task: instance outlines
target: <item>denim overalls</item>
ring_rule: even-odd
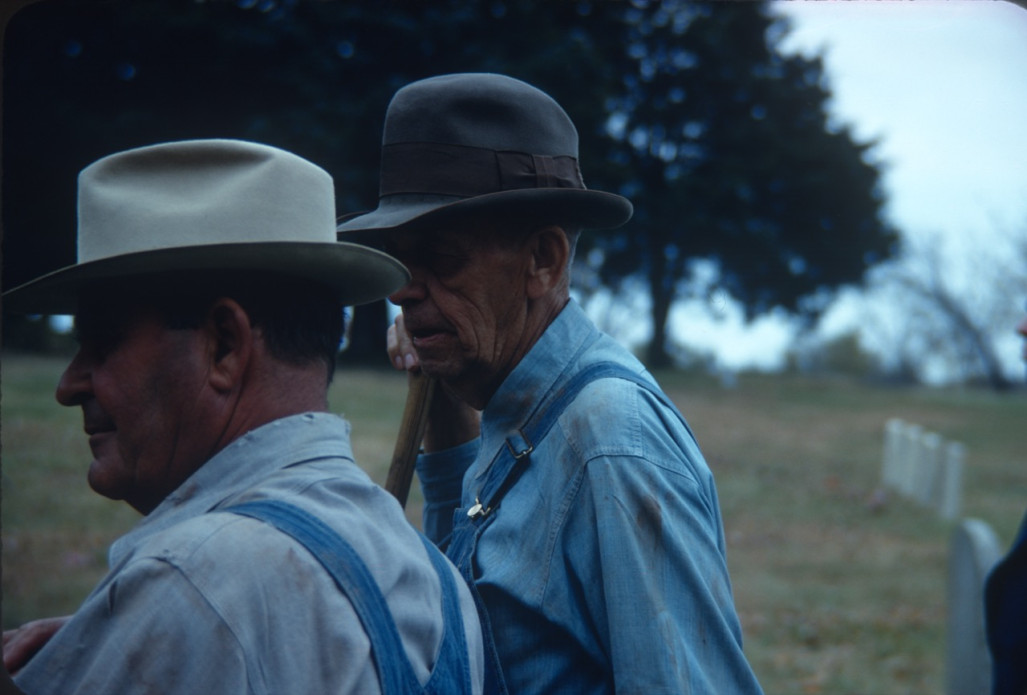
[[[443,641],[437,661],[425,687],[420,685],[405,654],[400,636],[381,592],[366,566],[348,542],[317,518],[293,505],[275,500],[258,500],[233,506],[224,510],[261,520],[291,536],[306,547],[326,569],[352,604],[371,643],[371,651],[383,695],[471,695],[470,666],[457,588],[450,569],[437,548],[425,538],[420,536],[441,582],[444,624]]]

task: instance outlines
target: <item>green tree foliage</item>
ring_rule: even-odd
[[[762,5],[751,3],[699,4],[665,2],[628,11],[629,38],[624,66],[625,88],[612,109],[611,129],[639,204],[633,225],[607,243],[601,275],[609,282],[636,272],[646,272],[652,297],[654,332],[648,362],[666,364],[665,329],[671,302],[686,290],[691,264],[698,258],[714,260],[720,269],[718,284],[741,302],[750,317],[778,306],[813,318],[823,305],[828,289],[859,281],[869,266],[891,255],[896,234],[881,221],[878,172],[867,160],[868,145],[856,143],[846,129],[829,127],[824,107],[828,97],[819,60],[782,56],[775,46],[787,27],[771,19]]]
[[[636,203],[636,219],[619,233],[588,235],[603,280],[611,284],[645,273],[652,292],[656,335],[650,361],[664,361],[664,332],[669,305],[686,288],[691,258],[712,258],[720,264],[719,282],[754,314],[776,306],[813,312],[822,290],[858,280],[867,265],[888,255],[891,233],[878,222],[877,171],[865,161],[866,146],[825,127],[824,90],[819,62],[778,56],[772,37],[782,28],[769,20],[763,3],[720,3],[520,0],[356,3],[316,0],[41,0],[14,15],[5,35],[3,188],[5,243],[4,288],[74,261],[75,176],[83,166],[110,152],[165,140],[195,137],[241,137],[287,148],[325,167],[335,177],[340,214],[375,206],[378,153],[384,109],[396,88],[421,77],[455,71],[498,71],[527,80],[553,94],[571,114],[581,132],[581,159],[588,186],[625,193]],[[348,358],[383,359],[384,303],[358,311]]]

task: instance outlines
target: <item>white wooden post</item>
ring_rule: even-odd
[[[963,495],[963,473],[965,457],[965,447],[958,442],[950,442],[945,449],[945,457],[942,492],[939,508],[940,515],[947,520],[954,520],[960,515]]]
[[[886,423],[882,467],[882,484],[886,489],[896,490],[900,488],[901,473],[902,439],[904,431],[904,424],[902,420],[897,418],[891,418]]]
[[[915,477],[916,485],[914,492],[915,499],[923,506],[937,508],[938,502],[939,475],[942,440],[939,434],[931,432],[924,432],[920,438],[918,454],[916,458],[916,473]]]
[[[918,454],[922,429],[919,425],[907,423],[904,429],[904,435],[902,439],[902,446],[899,490],[907,497],[912,497],[915,491]]]
[[[1001,551],[995,534],[986,522],[976,519],[964,519],[953,532],[949,546],[947,592],[946,695],[980,695],[991,692],[991,658],[987,647],[985,634],[983,590],[986,577],[1000,557]]]
[[[935,511],[946,520],[956,520],[961,512],[963,492],[963,475],[965,452],[963,445],[957,442],[947,442],[937,433],[926,431],[919,425],[907,423],[898,418],[889,418],[885,424],[881,474],[881,483],[884,488],[893,490]]]

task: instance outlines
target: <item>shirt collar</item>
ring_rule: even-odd
[[[111,564],[134,547],[144,538],[213,509],[256,485],[279,469],[324,456],[341,456],[353,458],[349,437],[350,423],[334,414],[310,412],[277,419],[242,435],[206,462],[131,530],[112,544],[110,551]]]
[[[598,337],[599,331],[572,299],[545,331],[540,338],[502,383],[483,411],[481,430],[483,451],[498,451],[508,435],[519,430],[559,383],[567,379],[572,365],[582,351]]]

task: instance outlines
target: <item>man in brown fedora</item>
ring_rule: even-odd
[[[280,149],[236,140],[196,140],[161,144],[114,154],[87,167],[79,177],[78,262],[4,294],[6,311],[74,314],[80,348],[58,383],[56,398],[64,406],[81,407],[92,456],[88,482],[100,494],[125,501],[146,516],[110,548],[110,571],[79,608],[27,662],[16,632],[4,637],[6,657],[18,687],[30,695],[89,693],[472,693],[481,691],[481,641],[473,599],[455,568],[408,524],[398,503],[354,464],[347,421],[328,413],[327,394],[343,329],[343,307],[378,299],[401,286],[409,276],[396,260],[369,248],[336,242],[333,182],[320,167]]]
[[[389,297],[402,311],[389,331],[389,352],[397,367],[435,377],[439,383],[417,467],[425,498],[424,529],[461,569],[479,604],[486,647],[486,693],[759,693],[759,686],[745,658],[725,560],[725,542],[713,478],[685,421],[640,362],[592,324],[569,295],[569,267],[580,230],[619,226],[631,218],[632,206],[622,196],[586,189],[579,170],[577,132],[564,110],[549,96],[524,82],[495,74],[455,74],[418,81],[396,92],[385,115],[378,209],[341,222],[339,239],[380,244],[407,265],[412,279]]]

